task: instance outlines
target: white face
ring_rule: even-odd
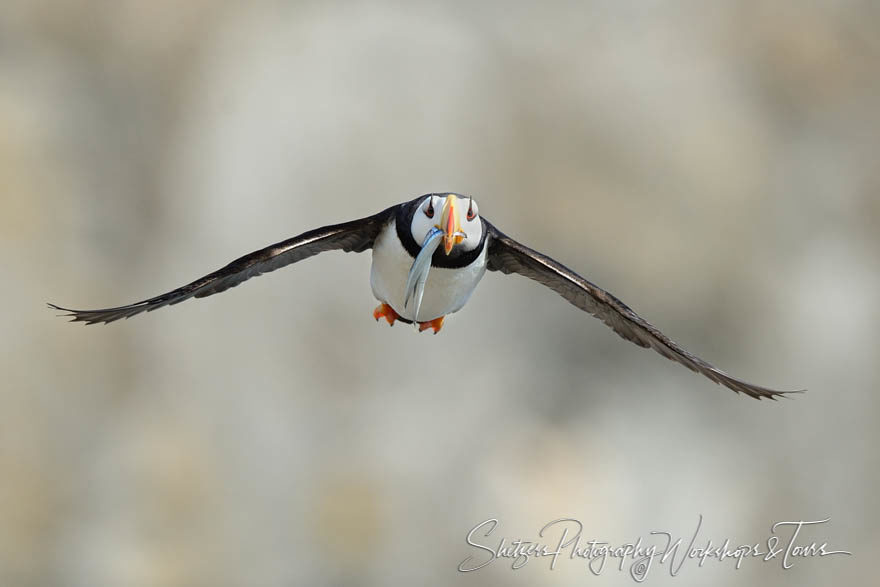
[[[481,242],[483,226],[479,216],[477,203],[474,199],[453,194],[433,195],[425,197],[419,204],[412,221],[411,232],[416,243],[421,246],[430,230],[435,227],[448,232],[451,227],[456,232],[463,233],[467,236],[455,241],[452,249],[460,252],[474,250]]]

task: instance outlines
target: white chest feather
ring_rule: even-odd
[[[388,303],[402,318],[424,322],[458,311],[465,305],[486,270],[486,249],[469,265],[461,268],[446,268],[432,267],[429,273],[422,302],[417,319],[411,315],[412,309],[404,310],[405,287],[409,271],[413,263],[413,259],[402,245],[396,231],[394,220],[379,235],[374,244],[372,254],[371,285],[374,296],[381,302]]]

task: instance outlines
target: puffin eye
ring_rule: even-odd
[[[474,200],[470,199],[469,207],[467,212],[467,216],[466,217],[468,221],[472,221],[476,216],[476,213],[474,208],[473,201]]]
[[[424,210],[425,215],[429,218],[433,218],[433,217],[435,213],[433,205],[433,198],[429,197],[427,206]]]

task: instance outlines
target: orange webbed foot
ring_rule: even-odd
[[[386,303],[382,303],[374,310],[373,315],[374,318],[377,322],[380,318],[384,317],[390,326],[393,326],[396,320],[400,318],[400,317],[392,307]]]
[[[441,330],[445,316],[440,317],[435,319],[427,322],[419,322],[419,332],[422,332],[430,328],[433,329],[433,333],[436,334]]]

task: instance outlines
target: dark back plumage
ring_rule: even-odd
[[[371,248],[375,239],[383,227],[391,220],[397,205],[369,217],[312,230],[238,258],[217,270],[175,290],[132,304],[118,307],[92,310],[75,310],[49,304],[51,308],[64,312],[75,322],[84,322],[88,324],[107,323],[182,302],[192,297],[201,298],[222,292],[251,278],[267,273],[326,251],[341,250],[348,252],[361,252]]]
[[[623,338],[644,348],[651,348],[666,358],[681,364],[734,391],[744,393],[756,399],[768,398],[773,399],[784,394],[797,392],[778,391],[749,383],[731,376],[681,347],[648,322],[615,296],[587,280],[558,262],[508,237],[486,220],[489,234],[488,270],[507,274],[516,273],[534,280],[546,286],[580,309],[598,318]]]

